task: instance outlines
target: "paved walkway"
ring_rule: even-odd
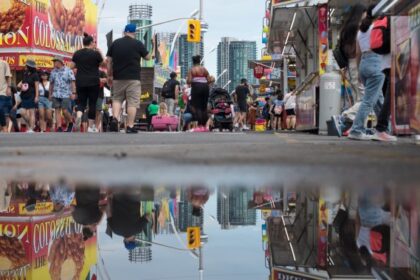
[[[410,138],[402,139],[398,144],[355,142],[344,139],[306,134],[259,134],[255,133],[241,134],[220,133],[204,134],[180,133],[141,133],[137,135],[113,134],[24,134],[0,135],[0,174],[1,178],[16,179],[56,180],[62,178],[70,181],[110,185],[141,184],[232,184],[236,185],[246,184],[250,186],[268,184],[310,186],[378,186],[391,185],[412,186],[420,182],[420,147],[413,144]]]

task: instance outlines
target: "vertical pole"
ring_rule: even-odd
[[[283,95],[287,94],[288,92],[288,60],[286,56],[284,56],[283,59]]]
[[[199,14],[199,19],[202,20],[203,20],[203,4],[204,0],[198,0],[200,1]]]
[[[202,246],[200,246],[199,251],[199,279],[202,280],[203,280],[203,275],[204,271],[203,264],[203,253]]]

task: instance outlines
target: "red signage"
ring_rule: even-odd
[[[37,50],[40,55],[44,53],[56,53],[70,56],[74,52],[82,47],[83,32],[96,36],[97,30],[97,6],[90,0],[77,0],[73,1],[51,0],[2,0],[0,6],[0,54],[5,52],[14,53],[33,53],[33,50]],[[17,52],[16,48],[20,48]]]
[[[254,70],[254,77],[257,79],[261,79],[264,75],[264,70],[265,68],[261,65],[255,65]]]

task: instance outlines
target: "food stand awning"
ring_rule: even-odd
[[[378,4],[374,10],[375,14],[380,14],[386,12],[386,13],[390,13],[393,15],[408,15],[408,11],[413,8],[420,3],[418,2],[420,1],[412,0],[381,0]]]
[[[327,1],[313,1],[291,1],[281,2],[272,6],[272,18],[270,22],[270,29],[268,41],[268,51],[271,53],[289,53],[293,52],[292,48],[285,50],[285,46],[292,45],[295,40],[304,40],[301,35],[300,29],[304,25],[311,25],[315,28],[316,18],[316,6],[319,4],[329,2]]]

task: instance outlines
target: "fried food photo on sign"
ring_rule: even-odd
[[[61,32],[68,33],[76,35],[83,35],[85,23],[85,6],[83,0],[50,0],[49,14],[51,23],[54,29]]]
[[[85,245],[83,239],[83,234],[73,233],[72,234],[59,237],[55,239],[50,247],[48,259],[49,263],[49,272],[52,280],[79,280],[84,265],[85,251]]]
[[[14,238],[5,236],[0,236],[0,271],[9,271],[18,269],[24,267],[27,263],[26,254],[25,249],[22,243],[18,238]]]
[[[16,32],[20,29],[23,24],[25,20],[25,16],[27,5],[18,0],[0,0],[0,33]]]

